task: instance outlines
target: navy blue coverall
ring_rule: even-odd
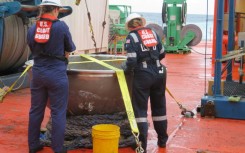
[[[156,46],[150,47],[146,47],[143,43],[140,36],[137,32],[137,30],[143,30],[140,28],[130,32],[126,39],[125,48],[127,52],[127,57],[125,73],[133,72],[134,76],[133,78],[132,97],[132,103],[135,115],[136,120],[139,130],[140,134],[139,138],[142,143],[142,146],[146,153],[147,143],[148,124],[147,120],[148,100],[150,96],[150,101],[152,113],[152,118],[155,130],[158,136],[158,143],[162,144],[166,144],[168,138],[167,129],[166,104],[165,94],[166,82],[166,68],[160,64],[160,60],[161,60],[165,57],[165,53],[160,40],[156,33],[152,31],[158,43]]]
[[[58,20],[53,23],[49,41],[43,44],[37,43],[34,39],[36,24],[29,28],[27,36],[27,40],[34,60],[34,64],[32,68],[31,93],[31,106],[29,114],[28,142],[30,149],[35,148],[40,144],[39,140],[40,132],[40,127],[44,117],[45,109],[49,98],[50,104],[52,124],[52,141],[51,145],[52,149],[56,152],[62,151],[63,147],[64,140],[64,136],[66,121],[66,113],[68,101],[68,93],[69,87],[67,73],[66,74],[67,67],[67,63],[63,60],[54,57],[54,56],[61,57],[65,58],[65,52],[73,52],[76,48],[74,44],[68,27],[66,23]],[[41,53],[50,54],[51,56],[42,55]]]

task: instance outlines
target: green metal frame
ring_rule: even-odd
[[[184,37],[181,41],[177,46],[178,46],[179,50],[184,49],[189,50],[189,49],[186,45],[192,40],[195,38],[195,33],[192,31],[188,31]]]
[[[186,11],[187,9],[186,0],[164,0],[163,9],[163,13],[167,13],[166,14],[162,14],[163,17],[166,22],[167,29],[166,32],[167,32],[165,42],[164,41],[165,51],[168,52],[172,52],[170,53],[177,52],[175,53],[182,52],[188,52],[191,50],[190,49],[187,45],[194,37],[195,39],[195,33],[193,32],[187,32],[187,33],[181,40],[180,35],[181,31],[183,26],[183,24],[185,21]],[[183,6],[179,6],[180,3]]]
[[[126,20],[126,19],[131,12],[131,6],[127,5],[109,5],[109,10],[116,10],[120,11],[120,24],[125,24]]]
[[[112,10],[116,10],[120,12],[120,23],[118,24],[113,24],[112,26],[112,30],[111,28],[113,34],[119,36],[125,36],[129,33],[128,32],[125,27],[126,19],[131,12],[131,6],[127,5],[109,5],[109,9]],[[113,43],[108,47],[112,48],[116,48],[117,51],[121,51],[123,48],[124,42],[123,40],[119,40],[119,42],[118,40],[116,45],[115,47]]]
[[[165,0],[166,3],[171,4],[183,4],[181,3],[186,2],[186,0]]]

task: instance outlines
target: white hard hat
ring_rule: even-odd
[[[62,7],[61,2],[61,0],[42,0],[42,4],[41,2],[40,6],[50,5],[55,6]]]
[[[141,20],[143,24],[142,26],[145,26],[146,22],[145,18],[140,15],[141,14],[135,13],[133,13],[129,15],[126,19],[126,21],[125,26],[128,31],[128,24],[131,20],[136,19],[136,18],[141,19]]]

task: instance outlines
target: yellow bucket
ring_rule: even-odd
[[[93,147],[93,153],[118,153],[118,149],[120,133],[120,127],[116,125],[110,124],[97,124],[99,125],[94,125],[92,128]]]

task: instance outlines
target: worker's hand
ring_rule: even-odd
[[[65,52],[65,56],[68,60],[70,53],[69,52]]]

